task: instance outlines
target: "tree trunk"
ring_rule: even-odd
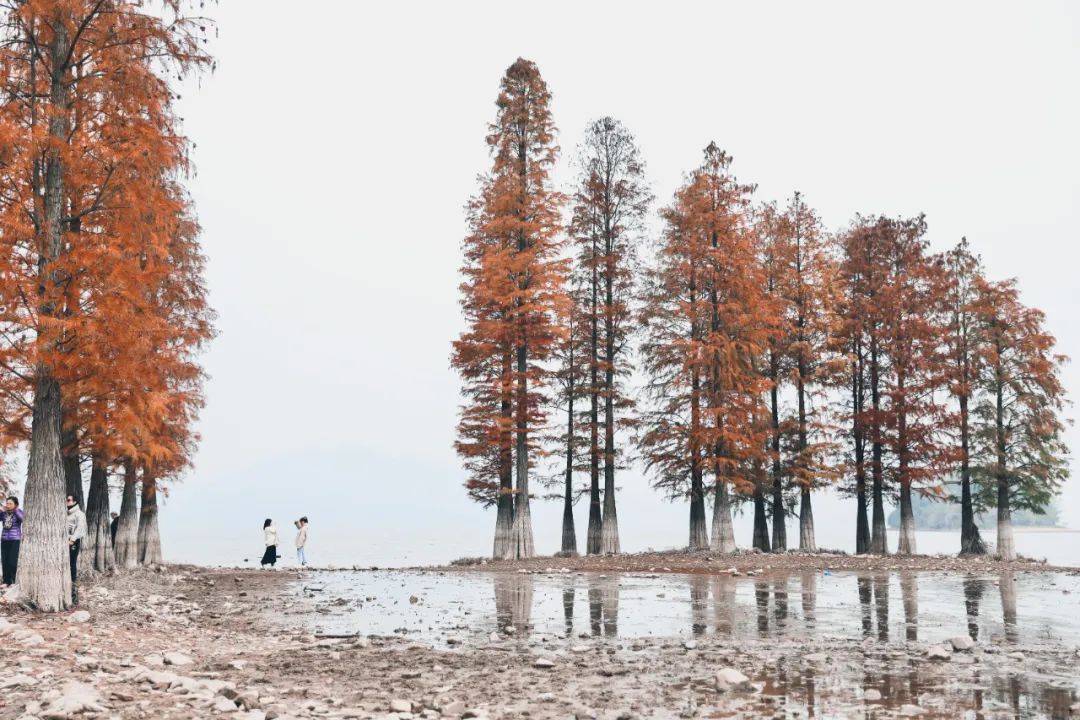
[[[690,494],[689,545],[690,550],[702,550],[709,548],[709,540],[706,524],[705,498],[701,450],[698,440],[701,422],[700,415],[700,377],[696,368],[691,368],[691,423],[689,445],[691,456],[691,490]],[[696,333],[692,330],[692,339],[696,339]]]
[[[809,552],[817,552],[811,500],[811,493],[809,488],[804,486],[801,490],[800,517],[800,549]]]
[[[786,551],[787,547],[786,534],[786,513],[783,494],[783,486],[782,467],[780,455],[780,434],[778,392],[776,378],[771,389],[772,445],[772,550],[778,552]]]
[[[117,568],[132,569],[138,565],[138,531],[139,525],[138,484],[133,463],[126,462],[122,500],[114,546],[115,563]]]
[[[83,541],[80,557],[80,562],[88,562],[96,572],[108,572],[115,568],[115,556],[111,537],[109,501],[108,474],[105,464],[100,456],[93,454],[90,484],[86,513],[87,521],[87,535]]]
[[[60,386],[51,369],[40,360],[36,365],[28,473],[24,491],[26,515],[18,572],[21,599],[40,611],[53,612],[69,608],[72,598],[66,538],[65,479],[61,447],[62,404]],[[39,307],[38,343],[43,353],[55,349],[55,329],[50,328],[46,321],[56,316],[62,291],[63,279],[54,267],[63,249],[64,204],[66,200],[64,163],[60,148],[67,144],[67,62],[68,48],[67,19],[58,10],[52,20],[54,32],[49,51],[51,64],[48,123],[49,145],[45,151],[44,230],[37,259]]]
[[[968,397],[962,394],[959,399],[961,430],[961,516],[962,520],[961,537],[961,555],[980,555],[986,553],[986,547],[976,523],[971,488],[970,453],[970,439]]]
[[[73,496],[81,509],[86,509],[81,472],[77,433],[73,426],[62,428],[61,443],[65,480],[66,494]]]
[[[597,250],[594,238],[592,252],[592,269],[590,283],[590,299],[591,303],[590,316],[589,387],[590,406],[589,411],[590,435],[590,507],[589,522],[587,532],[587,554],[599,554],[602,550],[602,511],[600,494],[599,423],[599,395],[598,391],[599,379],[599,336],[598,299],[599,285],[597,262]]]
[[[716,481],[716,485],[712,531],[713,537],[711,550],[721,553],[732,553],[737,549],[735,541],[731,515],[729,492],[726,484],[719,476]]]
[[[876,342],[872,342],[870,350],[871,354],[871,399],[874,412],[874,424],[872,430],[872,523],[870,553],[883,555],[888,554],[888,549],[883,498],[884,487],[883,468],[883,446],[879,416],[880,406],[879,370]]]
[[[770,552],[770,539],[763,485],[765,481],[764,474],[764,466],[758,463],[759,467],[755,481],[753,497],[754,508],[753,547],[764,552]]]
[[[35,389],[28,474],[25,490],[25,516],[18,571],[21,600],[42,612],[54,612],[67,609],[71,603],[71,584],[66,536],[65,482],[60,447],[61,402],[59,385],[43,366],[39,366],[39,377]]]
[[[517,559],[526,559],[534,556],[534,548],[529,495],[528,428],[527,345],[523,342],[517,349],[517,429],[515,441],[515,459],[516,479],[514,513],[512,529],[512,558]]]
[[[563,514],[562,523],[561,552],[574,556],[578,555],[573,510],[573,489],[572,485],[575,456],[574,449],[574,397],[576,390],[574,380],[575,370],[573,348],[573,336],[569,344],[568,391],[567,398],[568,402],[566,459]],[[574,334],[572,319],[570,333]]]
[[[1008,482],[1000,476],[997,485],[997,555],[1003,560],[1016,560],[1015,542],[1012,523]]]
[[[870,547],[870,532],[867,516],[867,506],[865,452],[865,434],[862,415],[864,402],[863,375],[864,371],[861,345],[856,345],[856,364],[853,371],[852,389],[854,457],[855,463],[857,511],[856,526],[856,554],[866,554]]]
[[[158,521],[157,488],[156,479],[144,472],[142,487],[142,498],[139,519],[137,540],[138,554],[138,563],[145,566],[162,564],[162,556]]]
[[[901,523],[897,554],[904,555],[912,555],[916,554],[915,524],[912,504],[910,483],[903,482],[900,489],[900,519]]]
[[[512,408],[510,390],[504,386],[500,398],[500,414],[501,424],[499,446],[499,484],[495,533],[493,547],[493,558],[497,560],[506,560],[513,559],[512,535],[514,514],[512,427]],[[504,351],[502,360],[503,378],[509,378],[512,373],[512,356],[508,351]]]
[[[620,550],[620,543],[616,507],[614,430],[615,426],[614,399],[614,327],[610,316],[612,304],[612,271],[610,267],[606,281],[605,334],[605,362],[604,381],[605,391],[604,412],[605,416],[604,449],[604,470],[605,482],[603,512],[601,532],[601,553],[606,554],[618,554]]]

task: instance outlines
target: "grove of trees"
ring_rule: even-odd
[[[488,139],[492,161],[469,204],[460,293],[466,328],[453,345],[451,362],[463,381],[457,444],[473,499],[497,508],[494,557],[513,560],[534,555],[530,478],[552,463],[558,470],[547,481],[563,504],[562,552],[579,552],[572,507],[579,498],[588,497],[587,554],[620,552],[616,499],[617,472],[638,457],[655,487],[671,499],[689,501],[688,547],[728,553],[736,548],[731,511],[740,503],[753,505],[753,548],[786,551],[786,520],[797,516],[800,550],[816,550],[813,492],[828,487],[854,499],[854,543],[858,553],[888,554],[885,504],[899,506],[899,554],[915,554],[915,498],[961,504],[963,554],[987,553],[974,518],[995,509],[998,556],[1016,558],[1010,516],[1017,509],[1039,512],[1049,505],[1067,474],[1062,364],[1041,312],[1023,304],[1015,282],[989,279],[966,239],[944,253],[931,250],[924,216],[856,215],[847,226],[830,232],[800,192],[783,204],[755,200],[756,187],[735,178],[732,157],[711,142],[669,202],[658,210],[659,233],[649,232],[653,201],[641,152],[630,129],[609,116],[590,123],[574,159],[578,173],[573,189],[561,194],[551,178],[559,153],[549,91],[535,63],[519,58],[504,74]]]
[[[30,459],[23,499],[26,516],[18,574],[21,598],[42,611],[67,609],[72,601],[65,528],[65,494],[85,505],[89,530],[82,552],[82,565],[102,571],[161,561],[156,498],[190,463],[196,437],[191,427],[202,404],[203,371],[197,361],[198,350],[215,334],[203,279],[204,259],[198,241],[199,227],[184,183],[190,172],[189,144],[177,115],[175,82],[212,68],[212,59],[205,49],[210,22],[196,14],[199,5],[181,0],[0,0],[0,399],[0,440],[7,452],[22,446]],[[114,475],[124,488],[115,548],[110,535],[109,482]],[[83,497],[83,470],[89,468],[89,492]]]

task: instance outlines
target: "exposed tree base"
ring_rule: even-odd
[[[706,522],[706,515],[704,497],[699,493],[692,495],[690,505],[689,536],[689,550],[704,550],[709,548],[709,540]]]
[[[116,567],[126,569],[132,569],[138,566],[138,536],[139,518],[137,481],[133,469],[129,468],[125,472],[125,480],[116,536],[113,544],[114,556]]]
[[[711,550],[720,553],[733,553],[737,549],[731,515],[730,500],[727,487],[724,483],[718,482],[716,490],[716,496],[714,507]]]
[[[512,533],[513,529],[513,503],[512,496],[508,494],[501,494],[498,501],[495,532],[493,547],[493,559],[500,560],[506,560],[513,559]]]
[[[515,512],[512,528],[511,545],[514,559],[531,559],[535,554],[530,508],[527,502],[518,502]]]
[[[900,530],[897,553],[901,555],[913,555],[917,553],[916,549],[915,526],[911,496],[911,490],[909,486],[901,487],[900,498]]]
[[[813,552],[817,551],[810,490],[806,488],[802,488],[801,493],[800,516],[800,549],[804,551]]]
[[[604,513],[601,525],[601,554],[617,554],[621,552],[617,515],[614,504],[614,493],[610,491],[610,495],[606,493]],[[612,498],[609,506],[608,496]]]
[[[155,479],[148,477],[144,477],[142,491],[142,501],[140,510],[137,540],[138,550],[138,564],[148,566],[162,563],[162,555],[158,520],[157,487]]]

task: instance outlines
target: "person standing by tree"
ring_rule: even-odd
[[[277,550],[278,536],[276,528],[273,526],[272,519],[268,518],[264,522],[264,533],[265,551],[260,563],[261,567],[269,564],[273,568],[277,558]]]
[[[85,514],[78,504],[74,496],[69,494],[66,501],[67,507],[67,533],[69,548],[70,574],[71,574],[73,603],[77,602],[76,598],[75,583],[77,578],[78,558],[82,542],[87,530]]]
[[[298,530],[296,538],[297,559],[301,566],[306,566],[306,560],[305,549],[307,537],[308,517],[304,516],[294,523]]]
[[[115,547],[115,541],[118,528],[119,524],[119,514],[115,512],[111,512],[110,537],[113,547]]]
[[[0,535],[0,558],[2,562],[2,581],[4,586],[15,585],[19,552],[22,536],[22,526],[25,512],[19,507],[19,499],[13,496],[7,499],[3,508],[0,512],[0,523],[3,529]]]

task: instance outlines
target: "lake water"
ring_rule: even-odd
[[[650,643],[696,641],[747,657],[773,657],[759,664],[751,677],[762,686],[762,702],[783,701],[784,717],[874,717],[861,698],[869,688],[881,693],[884,705],[895,707],[911,703],[938,710],[925,717],[1016,718],[1066,718],[1080,695],[1076,649],[1080,644],[1080,574],[1011,572],[989,575],[937,573],[808,573],[754,577],[719,575],[448,573],[433,571],[316,572],[294,585],[297,601],[286,613],[285,622],[331,636],[395,635],[452,652],[496,642],[559,655],[584,642],[611,652],[634,654]],[[948,664],[947,669],[924,659],[926,646],[965,634],[978,641],[978,652]],[[827,666],[814,669],[800,659],[808,645],[828,650]],[[1019,650],[1027,661],[1010,657]],[[761,706],[770,716],[775,705]]]

